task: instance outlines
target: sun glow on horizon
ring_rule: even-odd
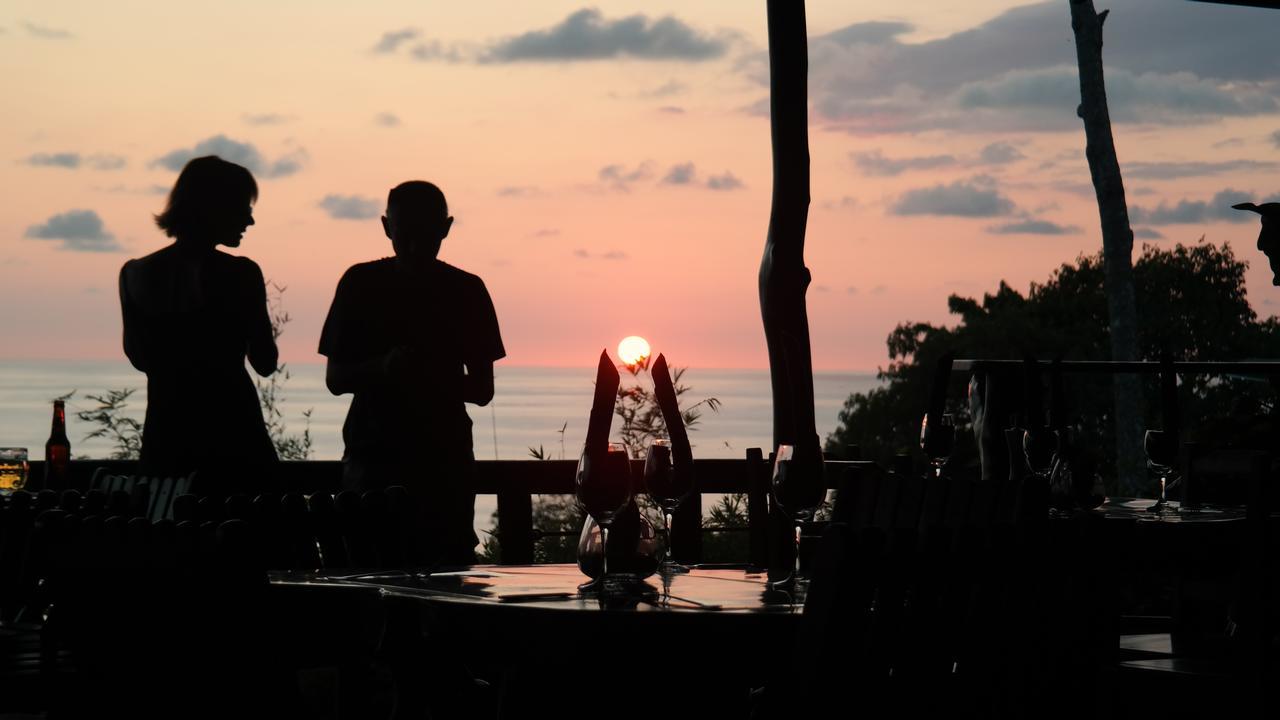
[[[637,336],[628,336],[621,340],[617,349],[619,358],[625,365],[632,366],[643,364],[649,357],[651,353],[650,345],[644,338]]]

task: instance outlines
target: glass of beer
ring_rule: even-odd
[[[7,495],[25,488],[29,469],[27,448],[6,447],[0,449],[0,495]]]

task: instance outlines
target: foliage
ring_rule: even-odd
[[[284,385],[291,377],[286,364],[282,363],[266,380],[258,379],[256,383],[266,428],[281,460],[307,460],[313,455],[310,421],[313,408],[302,412],[305,424],[302,434],[288,434],[281,405],[285,399],[283,392]],[[277,341],[292,318],[283,307],[283,293],[287,288],[268,280],[268,311],[271,324],[273,340]]]
[[[641,380],[642,374],[648,375],[647,363],[626,366],[634,382],[629,385],[620,385],[614,411],[622,422],[619,431],[619,439],[633,459],[643,459],[652,440],[667,437],[666,425],[652,387],[651,376],[646,386]],[[689,430],[694,430],[702,417],[703,407],[717,413],[722,403],[718,399],[711,396],[679,410],[685,426]],[[672,368],[672,381],[677,402],[692,389],[681,382],[687,368]]]
[[[996,291],[979,300],[952,295],[948,299],[948,310],[960,319],[954,327],[908,322],[898,325],[886,340],[891,363],[878,374],[885,384],[869,392],[851,394],[839,416],[840,424],[827,440],[827,451],[842,452],[856,445],[864,458],[887,462],[895,452],[914,452],[936,362],[945,353],[968,358],[1107,360],[1111,350],[1101,255],[1082,256],[1056,269],[1045,283],[1033,283],[1025,296],[1001,281]],[[1259,320],[1247,301],[1244,277],[1247,262],[1237,259],[1229,245],[1206,243],[1162,249],[1146,244],[1133,270],[1139,313],[1139,347],[1142,359],[1157,360],[1166,354],[1178,360],[1237,360],[1280,357],[1280,326],[1275,317]],[[1109,377],[1102,375],[1070,375],[1067,396],[1081,447],[1090,448],[1104,473],[1114,466],[1114,436]],[[1244,399],[1255,398],[1255,404],[1269,402],[1267,386],[1244,378],[1184,377],[1179,392],[1185,428],[1199,431],[1203,441],[1211,431],[1203,419],[1229,415]],[[956,413],[958,437],[968,425],[967,407],[962,406],[967,379],[955,373],[948,394],[950,412]],[[1146,381],[1148,426],[1158,427],[1157,381],[1151,376]],[[958,464],[973,463],[976,454],[971,443],[958,443],[953,458]]]
[[[140,455],[142,434],[142,423],[126,414],[129,398],[135,393],[135,389],[106,390],[102,395],[86,393],[85,398],[96,403],[95,407],[89,410],[77,411],[76,416],[78,420],[97,427],[85,436],[85,440],[101,438],[111,441],[113,446],[110,459],[117,460],[137,459]]]
[[[109,389],[101,395],[85,394],[85,398],[96,403],[93,409],[77,411],[76,418],[95,427],[84,439],[106,438],[113,442],[111,459],[126,460],[139,458],[142,442],[142,423],[127,414],[128,400],[137,390],[133,388]],[[257,389],[267,430],[280,458],[284,460],[307,460],[313,455],[310,431],[311,408],[301,414],[306,423],[302,434],[287,433],[283,410],[285,384],[291,377],[286,364],[281,364],[267,381],[257,380]],[[268,309],[273,339],[278,340],[291,318],[283,306],[283,295],[287,287],[268,281]],[[76,393],[73,391],[59,399],[67,400]]]
[[[534,562],[539,563],[567,563],[576,561],[578,540],[585,518],[572,495],[536,495],[532,503],[532,523],[535,534],[540,538],[534,545]],[[500,544],[495,530],[489,530],[483,539],[480,554],[481,562],[499,562],[501,557]],[[491,525],[496,530],[498,517],[496,509],[491,517]]]

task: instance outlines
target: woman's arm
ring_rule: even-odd
[[[123,348],[126,355],[133,367],[142,372],[146,372],[146,367],[140,330],[137,326],[127,286],[127,274],[133,261],[127,261],[121,269],[118,282],[120,299],[123,331]]]
[[[245,259],[248,269],[245,282],[252,298],[249,309],[247,340],[247,354],[250,364],[257,373],[265,377],[275,372],[278,367],[278,352],[268,310],[264,277],[259,267],[250,260]]]

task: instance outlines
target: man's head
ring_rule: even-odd
[[[1256,205],[1252,203],[1243,203],[1231,206],[1235,209],[1254,211],[1262,216],[1262,228],[1257,243],[1258,249],[1264,253],[1268,259],[1273,273],[1273,285],[1280,286],[1280,203],[1268,202],[1261,205]]]
[[[419,268],[427,266],[437,257],[442,242],[449,232],[454,219],[449,216],[445,197],[438,187],[431,183],[423,181],[407,181],[389,191],[386,213],[382,220],[385,233],[392,242],[396,259],[410,267]]]

